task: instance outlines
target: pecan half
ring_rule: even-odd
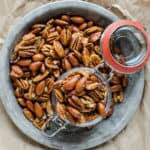
[[[29,57],[30,57],[34,55],[37,51],[37,50],[36,46],[33,45],[25,46],[21,44],[20,44],[16,45],[16,46],[14,51],[16,54],[17,52],[20,57],[26,57],[24,58]]]
[[[29,85],[28,80],[20,79],[16,79],[15,82],[17,86],[23,89],[27,90],[29,87]]]
[[[47,36],[47,42],[51,44],[55,41],[58,40],[59,40],[60,37],[58,32],[56,31],[52,32],[50,32]]]
[[[14,64],[11,68],[10,76],[13,78],[21,78],[23,76],[23,72],[21,68],[19,66],[15,65]]]
[[[47,78],[46,81],[47,92],[49,95],[52,91],[54,87],[54,80],[51,78]]]
[[[75,50],[79,51],[81,49],[82,45],[82,35],[79,33],[74,33],[72,36],[72,38],[70,44],[70,49],[74,50],[75,52]]]
[[[38,82],[44,79],[48,76],[49,72],[47,69],[43,74],[40,74],[34,77],[32,81],[34,82]]]
[[[72,36],[70,31],[68,29],[64,29],[61,31],[60,38],[60,39],[63,45],[66,46],[68,45],[71,39],[71,35]]]

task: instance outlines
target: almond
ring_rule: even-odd
[[[34,112],[34,106],[32,102],[28,100],[27,102],[26,100],[26,105],[29,110],[33,112]]]
[[[68,25],[68,22],[65,21],[60,19],[55,19],[55,21],[54,21],[56,25],[65,26],[63,25]]]
[[[69,62],[70,62],[72,66],[77,67],[79,65],[79,61],[78,60],[74,55],[75,54],[71,53],[68,55]]]
[[[65,66],[63,66],[65,70],[68,70],[72,68],[71,64],[70,63],[66,57],[63,61],[63,65]]]
[[[79,26],[79,30],[83,30],[87,27],[87,23],[84,23]]]
[[[83,17],[77,16],[72,17],[70,18],[72,22],[78,24],[82,24],[85,20]]]
[[[34,62],[29,65],[29,69],[33,72],[35,72],[40,69],[41,65],[42,67],[42,62],[38,61],[36,62]]]
[[[61,18],[63,20],[67,22],[70,22],[70,16],[66,15],[62,15]]]
[[[34,110],[36,117],[41,118],[43,116],[43,112],[42,108],[39,103],[36,102],[34,105]]]
[[[37,62],[38,61],[42,61],[44,59],[44,55],[39,53],[40,54],[37,54],[33,55],[32,59],[34,59],[32,60]]]
[[[29,66],[32,61],[30,60],[32,59],[22,59],[18,61],[17,64],[24,67],[25,66]]]
[[[77,92],[80,92],[84,89],[87,78],[85,77],[81,77],[83,78],[80,78],[76,84],[75,89]]]
[[[36,87],[36,95],[40,96],[41,95],[43,94],[45,86],[45,81],[42,81],[38,83]]]
[[[45,28],[45,24],[34,24],[32,27],[32,29],[40,28],[41,29]],[[33,33],[33,32],[32,31],[32,33]]]
[[[91,34],[95,32],[99,32],[97,31],[102,32],[103,30],[103,28],[97,26],[94,26],[87,28],[85,31],[86,34]]]
[[[21,98],[18,98],[17,100],[19,104],[23,107],[27,106],[26,105],[26,103],[25,99]]]
[[[34,118],[32,113],[26,108],[25,109],[24,107],[23,112],[25,116],[28,120],[33,121]]]
[[[102,103],[98,103],[97,106],[98,111],[101,116],[105,118],[107,117],[107,113],[106,112],[105,107]]]
[[[89,42],[92,42],[93,43],[99,40],[100,40],[101,32],[97,32],[92,34],[91,34],[89,38]]]
[[[80,119],[81,117],[81,113],[76,109],[72,107],[68,106],[67,109],[72,116],[77,119]]]
[[[69,80],[65,82],[63,86],[64,89],[68,91],[70,90],[74,90],[73,89],[76,85],[76,84],[80,77],[80,75],[75,75],[77,76],[73,76],[71,79],[67,79]]]
[[[62,44],[58,41],[54,41],[53,43],[55,51],[56,51],[57,55],[61,58],[65,56],[65,52],[63,47]]]

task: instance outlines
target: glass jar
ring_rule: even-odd
[[[133,73],[138,71],[144,67],[150,55],[150,41],[146,32],[143,26],[138,22],[131,21],[127,20],[122,20],[114,23],[107,27],[103,34],[100,42],[103,58],[106,63],[114,70],[118,72],[128,74]],[[112,52],[114,48],[119,48],[124,57],[124,63],[119,62],[119,57],[116,57],[120,55],[116,55]]]
[[[80,70],[85,70],[95,75],[104,83],[108,90],[106,102],[106,111],[107,113],[110,109],[111,98],[111,93],[109,85],[109,82],[113,76],[113,72],[115,71],[120,73],[129,74],[136,72],[143,68],[148,60],[148,59],[150,55],[150,41],[146,32],[143,26],[138,22],[131,21],[127,20],[123,20],[113,23],[106,28],[102,35],[100,43],[101,51],[102,49],[103,62],[106,62],[112,70],[109,75],[108,79],[104,78],[99,69],[101,67],[105,64],[103,63],[98,65],[94,68],[93,69],[86,67],[78,67],[70,70],[60,76],[59,80],[60,80],[64,79],[67,75],[75,71]],[[60,119],[57,113],[57,111],[53,116],[49,118],[45,124],[44,123],[43,129],[46,124],[51,121],[51,122],[55,123],[58,127],[55,131],[50,134],[49,134],[44,131],[43,132],[43,133],[46,137],[51,138],[61,131],[61,130],[65,130],[69,131],[69,132],[78,130],[78,129],[87,127],[92,125],[92,127],[104,119],[100,117],[92,121],[87,122],[79,125],[71,125],[68,120],[64,120]],[[57,101],[57,100],[55,96],[53,94],[53,102],[55,108]],[[120,60],[121,56],[123,59],[123,61]]]

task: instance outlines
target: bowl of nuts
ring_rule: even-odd
[[[79,1],[59,1],[44,5],[32,11],[23,17],[12,29],[9,33],[7,38],[1,51],[0,65],[1,79],[0,94],[1,100],[7,113],[16,126],[27,136],[41,144],[51,148],[62,149],[84,149],[93,147],[103,143],[109,140],[120,132],[127,124],[137,109],[141,100],[144,84],[144,71],[142,70],[137,73],[126,75],[114,71],[112,76],[112,70],[103,60],[100,42],[101,37],[107,26],[120,19],[116,15],[101,7],[87,2]],[[115,53],[119,51],[119,48],[114,48]]]

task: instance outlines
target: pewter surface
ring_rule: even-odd
[[[144,72],[143,70],[137,73],[130,76],[129,84],[126,90],[125,95],[125,99],[123,103],[116,105],[115,110],[112,116],[108,119],[102,122],[95,127],[89,131],[85,131],[74,133],[66,133],[64,132],[51,139],[48,139],[42,135],[40,131],[33,126],[23,115],[22,110],[18,104],[14,95],[9,76],[9,56],[14,46],[23,34],[27,32],[31,26],[35,23],[46,21],[49,18],[57,16],[61,14],[78,15],[84,16],[86,18],[94,21],[101,25],[106,26],[112,22],[118,20],[117,16],[102,8],[96,5],[78,1],[64,1],[66,2],[61,1],[61,2],[50,3],[43,6],[31,12],[25,16],[14,26],[9,34],[1,51],[0,58],[0,96],[3,104],[7,113],[15,125],[26,135],[37,142],[48,147],[52,148],[70,150],[79,150],[84,149],[91,148],[98,145],[103,143],[109,140],[119,133],[127,124],[133,116],[138,107],[140,103],[143,91],[144,85]]]

